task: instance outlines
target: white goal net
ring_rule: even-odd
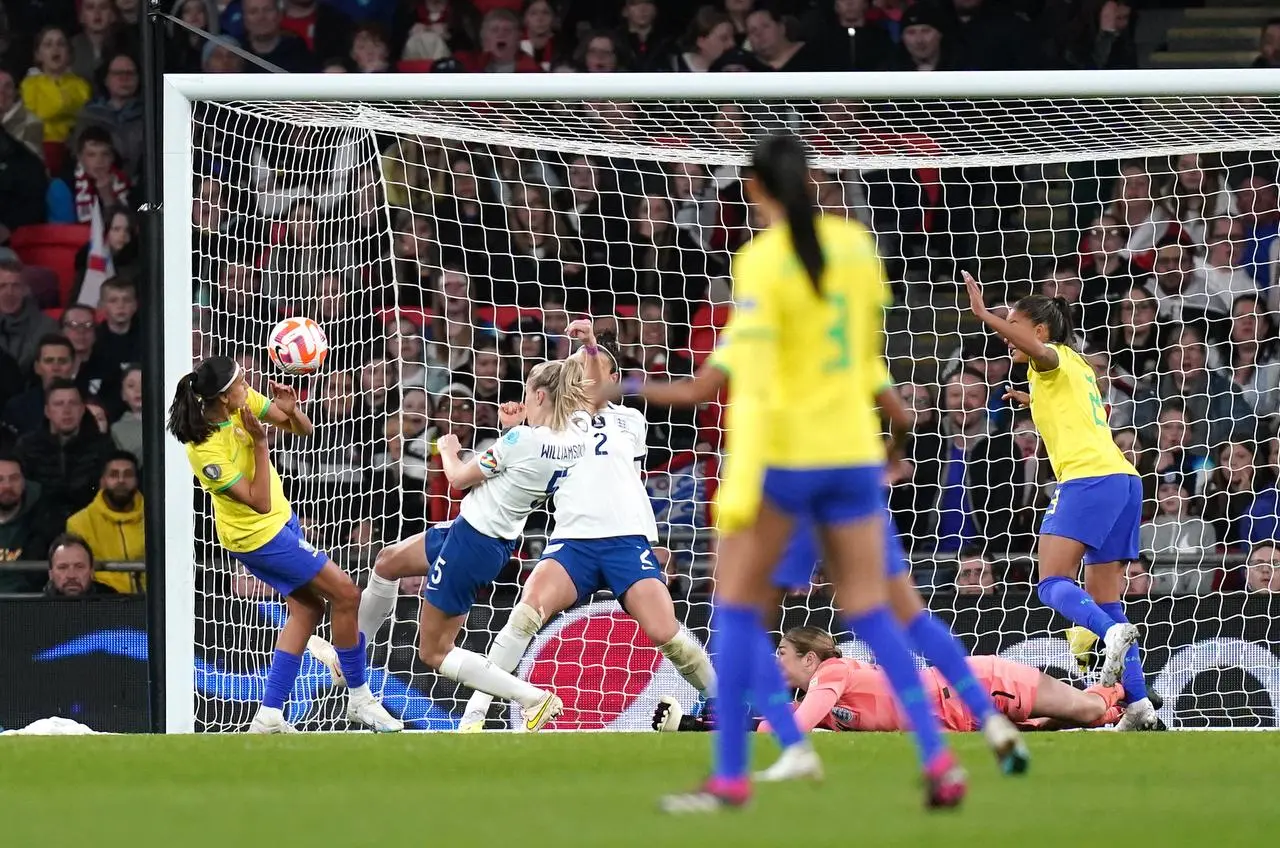
[[[294,380],[318,429],[311,440],[276,437],[272,452],[307,537],[363,583],[379,548],[456,514],[460,497],[445,484],[432,443],[447,431],[475,450],[497,436],[497,403],[519,396],[523,376],[537,362],[567,355],[566,321],[587,314],[616,337],[626,373],[687,376],[705,360],[731,310],[730,256],[753,232],[738,170],[761,134],[788,127],[811,144],[822,209],[861,221],[874,232],[897,298],[887,317],[890,368],[918,422],[906,458],[891,469],[891,505],[919,587],[971,649],[1029,662],[1079,680],[1059,619],[1035,598],[1034,536],[1055,484],[1028,417],[1000,398],[1027,378],[971,317],[954,281],[963,269],[981,278],[994,305],[1037,291],[1067,298],[1100,383],[1116,439],[1145,475],[1144,560],[1130,566],[1126,612],[1143,626],[1144,661],[1170,726],[1275,726],[1280,705],[1280,572],[1272,571],[1280,509],[1276,424],[1280,406],[1280,343],[1277,336],[1280,97],[1126,96],[1121,78],[1113,96],[945,99],[917,94],[856,99],[805,98],[803,78],[785,100],[689,98],[675,80],[669,97],[387,100],[262,98],[191,102],[189,173],[165,172],[192,191],[194,353],[240,356],[260,390],[271,377],[262,340],[276,318],[304,314],[322,324],[334,347],[321,375]],[[673,693],[690,707],[695,695],[606,593],[548,626],[519,670],[566,701],[557,729],[645,729],[658,696]],[[243,729],[256,709],[284,605],[217,547],[206,503],[197,498],[195,579],[172,590],[194,594],[194,727],[214,732]],[[670,588],[685,626],[705,642],[710,622],[709,514],[722,448],[720,407],[689,412],[650,408],[647,483],[670,558]],[[372,648],[372,685],[411,728],[450,728],[468,694],[416,659],[418,598],[410,584]],[[461,641],[484,653],[539,554],[550,519],[535,515],[512,563],[471,612]],[[287,713],[303,729],[345,728],[327,673],[308,659]],[[821,572],[810,590],[787,596],[782,624],[831,627],[852,653],[865,650],[838,626]]]

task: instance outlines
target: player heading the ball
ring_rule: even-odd
[[[484,657],[453,644],[481,588],[492,583],[513,554],[530,514],[550,498],[587,452],[590,399],[582,363],[575,359],[538,364],[527,378],[523,403],[505,403],[500,410],[500,424],[506,431],[492,447],[468,461],[461,460],[458,438],[450,433],[437,442],[445,475],[453,488],[467,490],[457,519],[447,526],[439,525],[380,551],[367,589],[361,600],[359,618],[364,636],[371,640],[395,605],[400,577],[427,576],[419,624],[419,656],[424,663],[466,687],[517,702],[523,709],[525,730],[538,731],[564,710],[560,698],[517,678]]]
[[[283,714],[284,704],[295,683],[307,644],[324,615],[326,602],[330,607],[336,657],[349,684],[347,719],[381,733],[402,730],[403,723],[389,714],[372,694],[365,682],[365,651],[356,626],[360,592],[345,572],[304,538],[268,452],[264,422],[306,438],[314,429],[292,388],[272,381],[270,400],[248,386],[241,366],[229,357],[216,356],[205,360],[178,382],[169,412],[168,431],[184,444],[193,473],[211,498],[218,541],[235,559],[286,599],[289,616],[279,635],[267,680],[262,704],[248,730],[254,733],[296,733]]]

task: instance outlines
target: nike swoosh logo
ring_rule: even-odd
[[[538,712],[531,718],[526,720],[526,731],[534,731],[550,708],[553,702],[553,698],[547,697]]]

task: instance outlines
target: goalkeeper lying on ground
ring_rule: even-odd
[[[805,693],[795,712],[801,730],[822,729],[844,731],[904,731],[908,724],[880,667],[842,657],[831,634],[811,626],[789,630],[779,644],[778,660],[788,684]],[[1074,727],[1097,727],[1113,724],[1124,714],[1122,685],[1079,690],[1034,668],[995,656],[973,656],[969,661],[979,682],[990,692],[999,711],[1026,729],[1047,730]],[[934,668],[923,672],[925,691],[946,730],[966,732],[979,729],[972,715]],[[653,724],[657,730],[711,730],[714,721],[708,716],[683,716],[675,699],[665,699],[658,705]]]

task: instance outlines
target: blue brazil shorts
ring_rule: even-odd
[[[425,543],[429,560],[429,568],[423,596],[431,605],[450,616],[464,615],[473,606],[479,590],[494,581],[509,561],[516,547],[516,540],[501,540],[482,534],[461,518],[457,518],[442,532],[439,526],[427,531]],[[439,552],[431,559],[433,549]]]
[[[1082,542],[1086,548],[1084,565],[1135,560],[1139,555],[1139,531],[1142,507],[1142,490],[1140,478],[1136,475],[1114,474],[1068,481],[1058,486],[1041,525],[1040,533],[1059,536]]]
[[[626,591],[637,582],[647,578],[662,579],[662,572],[648,540],[641,535],[591,539],[551,539],[543,550],[542,559],[554,559],[566,570],[577,591],[579,604],[600,589],[608,588],[619,601]]]
[[[250,573],[270,586],[282,595],[286,596],[312,581],[330,559],[325,553],[318,550],[305,540],[296,516],[291,516],[289,520],[273,538],[255,551],[244,553],[232,553],[233,557],[241,562]]]

